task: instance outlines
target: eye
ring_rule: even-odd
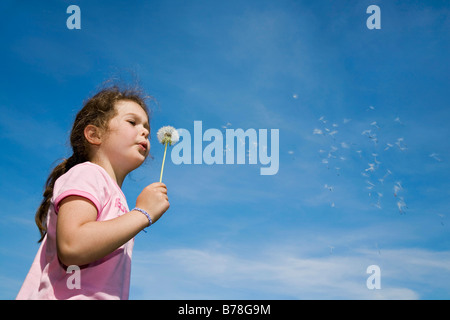
[[[128,120],[129,123],[134,126],[136,125],[136,122],[132,120]]]

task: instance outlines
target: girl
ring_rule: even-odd
[[[169,207],[166,186],[162,183],[153,183],[146,187],[136,199],[136,208],[130,211],[121,187],[126,175],[141,165],[149,154],[150,144],[148,137],[150,131],[148,110],[143,98],[137,90],[122,90],[115,86],[100,91],[86,103],[76,116],[70,136],[73,155],[55,167],[47,180],[42,202],[36,213],[36,222],[41,234],[41,244],[35,259],[16,299],[128,299],[129,294],[131,259],[134,240],[134,236],[142,230],[158,220]]]

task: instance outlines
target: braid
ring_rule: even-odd
[[[35,217],[35,221],[40,233],[41,238],[39,239],[38,243],[42,241],[46,235],[47,229],[46,221],[48,212],[53,194],[54,185],[57,179],[77,164],[81,163],[85,161],[82,157],[76,156],[75,154],[70,157],[59,164],[55,167],[49,176],[46,182],[43,194],[43,199],[36,213]]]
[[[43,195],[43,199],[37,211],[35,216],[35,220],[40,232],[41,237],[38,242],[41,242],[46,234],[47,228],[46,221],[48,210],[50,206],[53,193],[54,184],[57,179],[66,172],[66,166],[68,161],[66,158],[64,161],[55,167],[49,176],[46,182]]]

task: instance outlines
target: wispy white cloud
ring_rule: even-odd
[[[420,299],[424,297],[415,289],[417,285],[427,284],[430,290],[446,290],[445,280],[450,272],[450,252],[439,252],[417,249],[383,250],[382,254],[374,257],[374,253],[364,250],[360,250],[350,255],[340,255],[332,254],[316,257],[293,252],[282,247],[277,250],[264,248],[259,254],[238,254],[212,249],[186,248],[178,248],[155,252],[136,252],[132,280],[132,297],[139,299],[227,299],[241,298],[290,299]],[[381,289],[369,290],[366,285],[366,280],[371,275],[366,273],[367,267],[373,264],[379,265],[381,270]]]

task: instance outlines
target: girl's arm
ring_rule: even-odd
[[[93,262],[106,256],[127,242],[143,229],[149,225],[149,221],[145,215],[138,211],[131,211],[117,218],[105,221],[96,221],[97,215],[97,210],[93,203],[85,198],[77,196],[69,196],[61,201],[58,214],[56,236],[58,255],[61,262],[66,265],[77,265],[79,266]],[[154,183],[143,190],[136,202],[136,206],[140,207],[148,212],[153,222],[156,222],[165,211],[169,208],[169,204],[167,196],[167,190],[164,184],[160,183]]]

